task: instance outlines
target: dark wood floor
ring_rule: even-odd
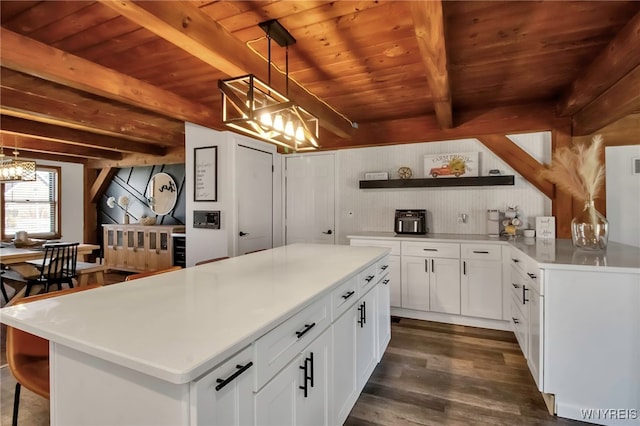
[[[513,333],[415,320],[394,318],[391,343],[345,423],[349,426],[408,425],[575,425],[586,424],[550,416],[531,376]],[[49,402],[23,388],[21,398],[20,425],[49,425]],[[15,382],[7,367],[3,366],[0,372],[1,393],[0,398],[1,425],[10,425]],[[106,277],[107,283],[121,281],[124,277],[113,275]],[[4,332],[2,338],[2,355],[4,361]]]
[[[541,395],[538,391],[513,333],[416,320],[394,318],[391,341],[382,359],[364,389],[345,424],[349,426],[404,425],[578,425],[585,423],[566,420],[549,415]]]

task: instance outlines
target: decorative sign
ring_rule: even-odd
[[[555,239],[555,217],[551,216],[547,217],[536,217],[536,237],[540,239],[540,238],[545,239]]]
[[[217,146],[194,148],[194,201],[217,201]]]
[[[439,154],[424,156],[424,171],[425,177],[431,177],[435,178],[446,177],[464,177],[479,176],[479,164],[478,162],[479,152],[463,152],[461,153]]]

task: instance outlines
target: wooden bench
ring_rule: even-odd
[[[82,262],[78,261],[76,264],[76,269],[78,286],[84,286],[90,283],[93,284],[104,284],[104,273],[106,269],[106,265],[86,262]]]

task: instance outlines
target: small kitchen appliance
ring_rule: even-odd
[[[426,221],[426,210],[422,209],[414,210],[398,209],[395,214],[395,234],[427,234]]]
[[[504,226],[505,218],[505,212],[497,210],[488,210],[487,215],[488,215],[487,222],[487,232],[490,237],[498,237],[502,235],[505,230]]]

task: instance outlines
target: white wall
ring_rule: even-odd
[[[282,245],[283,226],[282,221],[282,160],[281,155],[277,154],[275,146],[230,132],[221,132],[190,123],[185,123],[186,213],[186,242],[187,266],[191,266],[200,260],[226,256],[233,256],[236,250],[237,206],[235,175],[235,164],[236,148],[239,143],[269,152],[274,153],[274,166],[277,173],[274,174],[274,226],[273,235],[275,247]],[[193,197],[194,191],[194,176],[193,172],[194,158],[194,147],[218,146],[217,202],[195,202]],[[219,210],[221,217],[221,230],[193,228],[193,210]]]
[[[84,166],[81,164],[57,162],[41,160],[36,160],[37,165],[61,167],[61,173],[60,179],[61,191],[61,230],[62,240],[68,242],[84,242],[84,237],[83,233],[84,227]]]
[[[609,222],[609,240],[640,247],[640,174],[633,174],[633,158],[640,158],[640,144],[630,146],[605,147],[606,170],[607,218]]]
[[[337,220],[338,244],[348,244],[345,236],[362,231],[392,231],[395,209],[428,209],[429,217],[429,233],[486,234],[487,209],[504,209],[509,205],[517,205],[526,226],[535,227],[535,216],[551,215],[551,201],[479,142],[475,139],[460,140],[341,150],[337,152]],[[500,169],[503,174],[516,175],[515,186],[396,189],[359,189],[359,181],[363,179],[365,172],[386,171],[391,179],[397,179],[397,169],[403,165],[412,168],[414,178],[424,177],[423,155],[450,152],[480,152],[480,175],[487,175],[490,169]],[[551,155],[551,135],[547,132],[508,136],[517,144],[535,158],[544,163],[549,163]],[[456,217],[460,212],[468,215],[467,224],[459,224]]]

